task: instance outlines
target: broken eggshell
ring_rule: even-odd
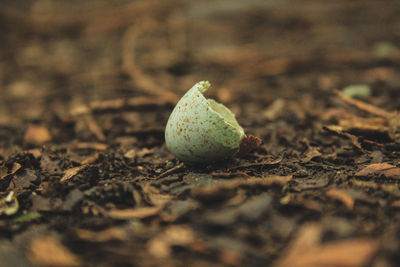
[[[241,140],[245,137],[243,129],[238,123],[234,115],[228,108],[212,99],[207,99],[202,95],[210,86],[209,81],[200,81],[193,86],[180,100],[175,107],[169,118],[165,132],[166,145],[170,152],[180,160],[187,163],[207,163],[219,161],[230,158],[239,150]]]

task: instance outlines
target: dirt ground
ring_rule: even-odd
[[[279,266],[283,267],[328,266],[398,266],[400,245],[400,75],[400,5],[398,0],[349,0],[329,1],[307,0],[139,1],[60,1],[40,0],[36,1],[3,1],[0,11],[0,266]],[[170,113],[181,96],[195,83],[207,79],[212,85],[205,95],[229,106],[247,133],[261,138],[263,143],[248,154],[236,157],[228,162],[197,166],[181,164],[165,147],[164,129]]]

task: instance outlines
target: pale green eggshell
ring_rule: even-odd
[[[245,135],[243,130],[236,120],[234,114],[227,108],[223,105],[211,99],[207,99],[202,95],[210,86],[209,81],[202,81],[195,84],[180,100],[175,107],[169,118],[165,132],[165,138],[167,147],[172,154],[182,161],[190,163],[206,163],[223,160],[232,157],[234,153],[238,150],[241,141]]]

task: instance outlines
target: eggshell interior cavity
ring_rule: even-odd
[[[240,142],[245,135],[243,129],[238,123],[234,115],[228,108],[212,99],[207,99],[202,95],[210,86],[209,81],[202,81],[195,84],[181,99],[176,106],[171,114],[166,127],[165,136],[167,148],[179,159],[185,162],[192,163],[204,163],[223,160],[231,157],[239,148]]]

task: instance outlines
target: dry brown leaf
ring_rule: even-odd
[[[25,142],[32,144],[39,145],[43,144],[47,142],[51,141],[52,138],[48,129],[42,126],[36,125],[29,125],[24,137]]]
[[[138,156],[136,157],[145,157],[143,156],[149,155],[154,153],[155,149],[142,148],[141,150],[137,151],[136,155]]]
[[[144,195],[145,200],[150,204],[157,206],[164,205],[172,199],[172,196],[167,194],[162,194],[160,190],[157,188],[147,183],[143,183],[139,185],[142,187],[142,192]]]
[[[352,267],[365,266],[376,252],[379,248],[379,244],[376,240],[359,238],[361,239],[356,239],[340,241],[336,241],[308,248],[298,250],[294,253],[289,253],[287,257],[283,259],[278,266],[283,267],[297,267],[320,266],[341,266]]]
[[[400,168],[397,168],[397,167],[387,163],[375,163],[369,165],[356,173],[355,176],[359,177],[362,176],[374,175],[381,176],[381,175],[386,177],[387,178],[396,179],[400,179]]]
[[[331,243],[320,244],[322,237],[322,228],[321,224],[313,223],[309,223],[302,226],[288,249],[286,254],[277,262],[276,266],[283,267],[306,267],[311,266],[315,267],[324,266],[339,266],[354,267],[363,266],[369,261],[379,248],[379,241],[364,238],[337,241],[329,242]]]
[[[319,157],[323,154],[319,151],[319,148],[317,147],[309,146],[308,150],[307,151],[301,161],[304,163],[306,163],[317,157]]]
[[[45,266],[80,266],[80,261],[78,257],[69,251],[66,247],[62,245],[60,241],[50,236],[39,236],[34,239],[29,246],[27,253],[27,257],[34,265]]]
[[[11,170],[10,173],[7,173],[7,168],[5,166],[1,166],[0,169],[0,180],[5,178],[7,176],[15,174],[18,170],[22,167],[21,164],[17,163],[18,162],[14,162]]]
[[[326,195],[331,198],[334,199],[336,199],[340,201],[350,210],[352,210],[354,206],[355,201],[353,197],[350,196],[350,195],[343,191],[338,189],[333,189],[333,188],[326,191]]]
[[[128,159],[132,159],[136,158],[136,151],[135,149],[132,149],[128,150],[128,151],[124,153],[124,157]]]
[[[117,240],[121,241],[126,240],[126,233],[120,228],[116,227],[112,227],[107,229],[99,231],[92,231],[85,229],[77,229],[76,228],[75,233],[79,239],[84,240],[88,242],[105,242]]]
[[[195,241],[195,235],[193,231],[189,226],[183,225],[173,225],[171,226],[170,226],[165,230],[163,234],[163,238],[170,244],[175,245],[179,245],[184,246],[189,244]]]
[[[320,241],[322,236],[322,227],[320,224],[316,223],[307,223],[300,228],[296,234],[296,235],[294,239],[289,248],[289,257],[291,254],[295,254],[305,249],[313,247],[319,244]]]
[[[164,207],[163,205],[159,205],[159,206],[146,207],[127,209],[113,209],[107,212],[108,216],[114,219],[123,220],[141,219],[157,215],[162,209]]]
[[[324,126],[324,129],[328,131],[333,132],[339,135],[344,136],[348,138],[352,141],[352,144],[356,147],[361,150],[363,150],[360,143],[359,144],[358,138],[354,135],[351,134],[344,131],[343,127],[335,125],[327,125],[329,126]]]
[[[353,117],[340,120],[339,124],[344,128],[349,129],[354,129],[364,131],[373,131],[387,133],[392,140],[398,143],[400,142],[400,116],[399,112],[395,111],[387,111],[369,104],[352,98],[345,95],[341,92],[335,89],[335,93],[339,96],[339,98],[343,101],[361,110],[377,116],[376,118],[361,118],[354,116]]]
[[[65,169],[64,174],[60,181],[60,182],[64,182],[70,179],[79,173],[82,169],[86,168],[86,166],[77,166],[79,167],[74,167],[66,170]]]

